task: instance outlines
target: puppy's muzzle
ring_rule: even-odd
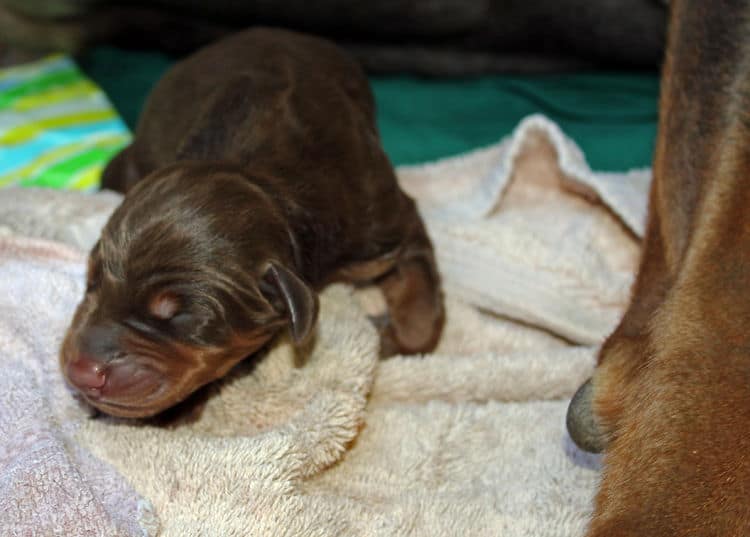
[[[92,403],[103,402],[112,404],[143,403],[153,398],[163,391],[167,383],[163,373],[146,357],[124,352],[120,349],[122,330],[115,327],[92,326],[84,328],[75,340],[75,344],[67,346],[64,352],[64,374],[70,385],[78,390]]]
[[[147,366],[130,359],[120,359],[109,362],[104,362],[90,357],[84,354],[79,354],[68,363],[65,372],[67,378],[72,385],[88,398],[94,401],[113,399],[122,400],[148,398],[152,397],[163,385],[163,380],[159,372]]]

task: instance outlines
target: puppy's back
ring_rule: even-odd
[[[230,161],[243,165],[278,167],[276,160],[285,159],[290,170],[300,163],[287,162],[292,156],[326,157],[326,141],[333,153],[340,144],[340,137],[362,128],[375,133],[374,102],[366,77],[357,63],[332,44],[322,39],[290,31],[267,28],[254,28],[214,43],[175,65],[157,84],[148,99],[138,124],[133,150],[139,173],[144,174],[180,160],[213,160]]]

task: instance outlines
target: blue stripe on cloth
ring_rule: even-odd
[[[6,175],[28,164],[48,151],[55,149],[66,143],[75,143],[83,141],[90,136],[96,135],[96,138],[115,135],[127,135],[128,131],[122,120],[118,118],[101,122],[74,126],[45,131],[42,135],[33,140],[13,148],[13,159],[3,155],[4,151],[0,145],[0,175]]]

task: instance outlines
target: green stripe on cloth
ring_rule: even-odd
[[[99,91],[97,87],[91,82],[87,80],[82,80],[60,87],[54,87],[46,91],[18,98],[12,105],[13,109],[20,112],[63,102],[83,96],[88,97]]]
[[[64,160],[46,169],[39,174],[27,180],[27,186],[46,187],[54,187],[84,170],[89,169],[98,163],[109,160],[120,147],[96,147],[94,148]]]
[[[103,121],[117,117],[113,110],[98,110],[94,111],[57,116],[25,124],[11,129],[0,135],[0,145],[5,145],[18,144],[29,141],[41,133],[49,130],[53,128],[61,128]]]
[[[92,148],[98,147],[108,152],[114,152],[118,150],[129,141],[129,136],[121,134],[120,135],[104,136],[100,138],[89,138],[82,141],[61,146],[55,149],[47,151],[41,156],[28,164],[0,177],[0,186],[22,183],[27,186],[35,184],[38,177],[45,173],[47,169],[82,152],[88,151]],[[98,164],[101,172],[101,163]],[[70,179],[72,184],[75,179]]]
[[[89,190],[98,187],[101,174],[101,168],[99,164],[94,164],[84,169],[75,174],[69,184],[71,189],[82,190]]]
[[[40,77],[18,85],[11,89],[0,94],[0,108],[8,107],[15,100],[21,97],[41,92],[53,87],[57,87],[74,82],[80,79],[80,74],[74,69],[70,69],[64,71],[54,72]]]
[[[13,68],[0,70],[0,187],[9,185],[93,190],[98,188],[102,170],[108,161],[131,140],[130,133],[102,91],[82,74],[71,59],[61,55],[55,55],[36,62]]]

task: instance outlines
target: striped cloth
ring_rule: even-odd
[[[7,69],[0,70],[0,186],[27,186],[90,190],[97,189],[103,167],[113,155],[129,142],[130,136],[127,128],[101,90],[81,73],[70,58],[60,55],[55,55],[33,63]]]

